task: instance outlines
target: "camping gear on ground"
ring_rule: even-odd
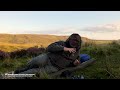
[[[82,63],[91,59],[90,56],[91,55],[85,54],[80,54],[80,62]]]
[[[60,75],[65,71],[67,71],[68,74],[68,70],[70,72],[74,72],[74,71],[82,69],[92,64],[97,60],[93,58],[91,58],[91,59],[86,61],[75,67],[71,67],[63,69],[57,72],[51,74],[50,76],[52,77],[56,77]]]

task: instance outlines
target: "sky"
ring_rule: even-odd
[[[120,30],[117,30],[113,32],[107,30],[103,32],[97,32],[101,30],[96,29],[96,31],[94,30],[86,30],[90,27],[95,27],[101,25],[113,23],[119,23],[120,26],[120,11],[0,11],[0,33],[15,34],[43,34],[62,35],[69,35],[73,33],[79,33],[81,36],[86,37],[92,39],[103,39],[107,40],[116,39],[120,39]]]

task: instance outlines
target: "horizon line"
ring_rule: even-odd
[[[43,34],[37,33],[39,34],[33,33],[35,34],[27,33],[0,33],[1,34],[16,35],[42,35],[55,36],[68,36],[69,37],[71,35],[64,35],[60,34],[62,35],[54,34]],[[82,36],[80,37],[85,38],[93,40],[97,40],[104,41],[108,40],[112,41],[116,39],[114,39],[112,40],[110,39],[103,39],[105,40],[101,39],[94,39]],[[116,40],[120,40],[120,39],[118,39]]]

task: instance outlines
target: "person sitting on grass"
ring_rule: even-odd
[[[15,70],[14,74],[34,74],[40,72],[53,73],[66,68],[69,67],[74,67],[80,64],[80,58],[79,54],[80,56],[81,40],[81,36],[79,34],[75,33],[74,33],[70,35],[66,41],[58,41],[50,44],[46,49],[48,52],[44,54],[42,54],[38,56],[33,58],[28,62],[26,67],[19,69]]]

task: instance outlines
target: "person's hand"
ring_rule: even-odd
[[[67,51],[71,53],[75,53],[76,52],[76,48],[70,48],[64,47],[64,51]]]
[[[76,59],[76,60],[72,63],[76,66],[80,64],[80,61]]]

